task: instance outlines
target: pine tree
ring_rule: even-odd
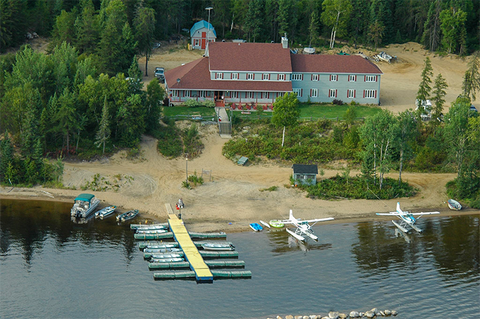
[[[440,123],[436,120],[440,118],[443,111],[443,106],[445,102],[446,90],[448,86],[445,79],[443,78],[441,74],[437,74],[439,75],[435,78],[433,90],[433,98],[432,96],[433,103],[432,116],[434,120],[433,122],[436,123]]]
[[[432,82],[431,78],[433,75],[433,69],[429,57],[426,57],[424,63],[424,67],[422,71],[421,77],[421,81],[417,93],[416,100],[417,98],[417,103],[421,103],[420,104],[429,99],[430,95],[431,88],[430,85]]]
[[[468,98],[471,100],[476,100],[476,92],[480,90],[480,51],[477,51],[472,57],[471,61],[468,64],[468,68],[464,75],[464,79],[462,85],[463,96]]]
[[[133,26],[135,31],[135,39],[138,44],[138,51],[145,56],[145,76],[148,76],[148,62],[151,55],[154,39],[155,24],[156,22],[155,15],[155,11],[151,8],[147,8],[143,6],[143,2],[141,1],[136,10],[135,15],[133,22]]]
[[[318,33],[318,20],[316,12],[316,10],[313,10],[311,14],[310,20],[309,31],[309,39],[310,37],[309,47],[313,46],[312,45],[312,40],[315,43],[318,38],[319,34]]]
[[[106,153],[105,152],[105,146],[106,140],[107,142],[110,137],[109,118],[108,109],[107,98],[105,94],[104,103],[104,104],[102,112],[102,117],[100,122],[99,129],[97,132],[95,140],[95,145],[98,147],[103,146],[102,154]]]

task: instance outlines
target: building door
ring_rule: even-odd
[[[200,37],[202,37],[201,41],[202,45],[201,44],[201,49],[205,49],[206,43],[206,32],[202,32],[202,36]]]

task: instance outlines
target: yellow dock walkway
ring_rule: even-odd
[[[185,255],[186,260],[190,263],[190,267],[195,273],[197,282],[213,282],[213,276],[209,268],[205,263],[197,248],[193,242],[184,225],[183,221],[176,216],[173,211],[171,205],[167,203],[165,205],[167,210],[168,218],[168,223],[170,228],[173,233],[174,238],[179,244]]]

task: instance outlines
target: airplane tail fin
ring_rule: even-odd
[[[401,213],[402,211],[400,207],[400,203],[398,201],[397,204],[397,208],[396,209],[398,213]]]
[[[292,220],[294,219],[292,210],[290,210],[289,219]]]

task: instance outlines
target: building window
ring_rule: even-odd
[[[253,92],[247,92],[247,98],[252,99],[256,98],[255,97],[255,93]]]
[[[184,97],[190,97],[190,91],[189,90],[185,90],[184,93]]]
[[[247,76],[247,80],[253,80],[254,78],[254,74],[252,73],[248,73]]]
[[[303,90],[299,88],[295,88],[294,87],[293,92],[297,94],[297,97],[302,97],[302,92]]]
[[[223,79],[223,73],[221,73],[217,72],[215,75],[215,79]]]
[[[311,79],[311,81],[319,81],[319,75],[317,74],[312,74]]]
[[[200,97],[204,98],[206,94],[205,93],[207,92],[203,91],[199,91],[200,93]]]
[[[377,91],[375,90],[364,90],[364,98],[376,98],[377,94]]]
[[[292,74],[292,81],[302,81],[303,77],[303,75],[301,74]]]
[[[263,74],[262,79],[265,80],[269,80],[270,79],[270,75],[268,74]]]
[[[237,73],[232,73],[231,75],[231,79],[236,80],[238,80],[239,74]]]
[[[172,90],[171,92],[171,96],[174,97],[178,97],[179,95],[178,96],[178,91],[176,90]]]
[[[337,96],[337,90],[335,89],[329,89],[329,98],[336,98]]]
[[[285,74],[278,74],[278,80],[280,81],[284,81],[285,79]]]
[[[365,76],[365,82],[377,82],[377,76],[373,75],[369,75]]]
[[[356,82],[356,75],[348,75],[348,81],[351,82]]]
[[[199,39],[195,39],[195,44],[193,45],[198,46],[199,46]]]
[[[347,92],[347,98],[354,98],[357,96],[355,96],[356,94],[354,89],[348,89]]]
[[[240,92],[236,91],[231,93],[232,97],[233,98],[234,98],[238,99],[239,97],[239,93]]]
[[[330,81],[334,82],[332,81],[338,81],[338,75],[334,74],[333,74],[331,75],[330,76]]]
[[[312,89],[311,90],[311,97],[318,97],[318,89],[316,88]]]

